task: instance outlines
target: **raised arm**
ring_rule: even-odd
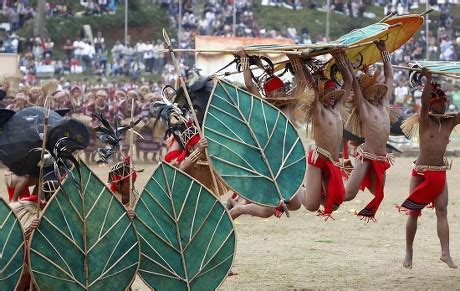
[[[288,54],[288,57],[292,66],[293,71],[296,81],[296,83],[294,89],[290,92],[287,94],[291,94],[295,96],[298,94],[302,93],[305,89],[307,85],[307,79],[305,70],[304,65],[302,61],[298,55],[294,55]]]
[[[368,110],[366,104],[367,101],[364,98],[361,88],[355,75],[354,72],[353,68],[350,62],[347,60],[348,67],[352,78],[352,85],[354,100],[355,104],[359,111],[359,115],[362,120],[363,118],[363,120],[367,118]]]
[[[383,65],[384,63],[384,71],[385,81],[384,79],[385,84],[388,88],[387,95],[386,93],[385,100],[385,104],[388,105],[394,90],[394,81],[390,55],[386,48],[385,41],[381,40],[377,40],[373,42],[379,50],[381,54]]]
[[[239,47],[237,50],[237,55],[240,56],[241,60],[241,69],[243,72],[244,80],[247,91],[254,95],[261,97],[259,91],[252,81],[252,77],[250,69],[249,59],[246,53],[243,48],[244,47]]]
[[[430,72],[425,68],[423,68],[421,74],[423,76],[427,79],[425,81],[426,83],[422,92],[421,101],[422,105],[420,113],[420,123],[422,123],[428,120],[429,119],[430,103],[432,88],[432,76]]]
[[[352,73],[350,70],[349,65],[349,61],[344,51],[342,50],[340,51],[331,53],[334,58],[336,61],[337,66],[341,74],[343,79],[343,83],[342,88],[345,92],[340,101],[341,105],[345,104],[349,97],[351,93],[353,78]]]

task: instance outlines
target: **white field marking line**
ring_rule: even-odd
[[[185,263],[184,251],[182,247],[182,244],[180,236],[180,231],[179,226],[177,222],[177,216],[175,211],[174,202],[172,198],[173,192],[172,194],[172,190],[174,186],[175,179],[177,174],[177,170],[174,169],[173,184],[174,185],[169,185],[167,178],[166,172],[164,166],[162,166],[162,168],[163,176],[166,182],[168,191],[170,194],[170,201],[173,212],[173,215],[175,219],[176,223],[175,222],[176,234],[176,238],[179,245],[180,255],[185,276],[185,280],[187,283],[187,287],[190,291],[190,287],[188,279],[188,274],[186,262]]]
[[[63,209],[61,205],[61,202],[59,201],[59,197],[55,197],[56,202],[60,210],[61,214],[64,219],[67,228],[73,241],[76,241],[71,228],[70,229],[70,225],[69,225],[65,214],[64,213]]]
[[[207,266],[215,257],[218,254],[229,239],[233,233],[233,229],[232,231],[230,231],[226,238],[224,240],[215,252],[203,266],[201,266],[199,272],[200,272],[207,267]]]
[[[21,265],[19,268],[7,276],[2,278],[0,278],[0,282],[6,280],[11,277],[15,275],[17,272],[21,270],[23,266]],[[3,271],[2,272],[3,274]]]
[[[161,232],[162,232],[164,236],[163,240],[166,239],[172,247],[173,244],[169,239],[167,235],[161,226],[158,222],[156,218],[147,206],[148,205],[145,205],[147,210],[149,213],[151,217],[155,223],[159,228]],[[153,229],[151,229],[142,219],[143,224],[149,229],[153,232],[154,232]],[[174,224],[174,219],[168,215],[171,219]],[[157,235],[160,237],[158,234]],[[144,203],[143,201],[142,203]]]
[[[190,193],[194,184],[194,180],[192,180],[190,184],[189,188],[184,199],[184,201],[182,205],[178,216],[177,221],[180,221],[181,216],[185,207],[185,203],[186,204]]]
[[[201,185],[200,187],[197,198],[195,205],[195,207],[194,212],[190,229],[189,240],[187,243],[188,244],[192,239],[192,235],[195,221],[196,215],[197,210],[199,201],[201,196],[201,192],[203,188]]]
[[[168,197],[169,194],[163,187],[160,183],[160,182],[155,179],[153,175],[151,178],[162,190],[164,194]]]
[[[147,259],[153,262],[170,273],[178,277],[179,278],[181,278],[164,258],[157,251],[141,234],[138,235],[147,243],[151,250],[159,256],[159,258],[169,267],[166,267],[158,262],[154,259],[147,255],[143,252],[141,250],[141,255]]]
[[[216,232],[219,227],[221,221],[225,213],[225,210],[224,213],[223,211],[219,220],[216,225],[211,237],[209,240],[206,250],[203,256],[202,260],[200,264],[200,271],[203,267],[204,261],[206,257],[209,250],[211,244],[214,238]]]
[[[126,213],[123,213],[114,223],[112,226],[110,226],[108,230],[101,236],[98,239],[89,249],[87,252],[88,255],[94,247],[101,241],[103,240],[105,236],[107,236],[118,223],[125,215],[126,217]],[[128,223],[131,224],[131,222]]]
[[[235,139],[220,132],[206,126],[205,125],[206,130],[207,130],[211,132],[227,139],[235,142],[246,146],[254,149],[258,150],[258,148],[243,141]],[[209,140],[209,137],[208,138]]]
[[[73,281],[62,278],[62,280],[64,280],[77,283],[78,284],[84,288],[84,286],[75,278],[69,274],[58,265],[56,264],[51,260],[40,253],[33,249],[30,249],[31,252],[33,252],[47,261],[57,269],[59,270],[66,275],[71,279],[73,279]],[[35,271],[32,269],[33,272],[38,272],[36,271]],[[50,274],[49,276],[51,276]]]
[[[164,207],[155,197],[148,189],[144,189],[143,193],[144,192],[147,193],[150,198],[156,203],[159,208],[163,210],[163,212],[172,220],[170,221],[174,221],[174,219]],[[147,206],[146,201],[145,203],[144,199],[141,199],[143,204],[144,204],[146,208],[149,212],[152,218],[154,217],[150,210]]]
[[[287,159],[291,154],[300,140],[299,136],[291,147],[288,153],[287,154],[286,159],[284,159],[283,158],[282,163],[275,177],[275,179],[277,179],[279,175],[284,168],[284,164],[286,163]]]
[[[65,265],[68,271],[71,275],[71,278],[75,279],[75,276],[66,261],[61,254],[55,247],[52,243],[40,229],[37,229],[38,233],[42,235],[42,236],[46,241],[58,255],[59,257]]]
[[[79,247],[75,241],[70,238],[59,228],[50,220],[49,220],[47,216],[43,216],[42,219],[44,219],[46,221],[55,229],[67,239],[83,254],[84,254],[84,251]]]
[[[144,269],[139,268],[139,272],[145,273],[151,275],[165,277],[175,279],[179,279],[180,281],[184,281],[184,279],[179,277],[170,276],[165,274],[158,273],[156,272],[148,271]]]
[[[106,263],[103,268],[100,275],[106,270],[108,264],[116,250],[120,244],[121,241],[124,237],[127,231],[131,225],[129,224],[128,223],[123,233],[118,239],[118,240],[116,244],[113,248],[111,252],[109,257],[107,258]]]
[[[98,195],[96,200],[94,201],[93,205],[87,213],[85,217],[86,220],[90,215],[97,204],[99,200],[102,196],[102,194],[106,189],[107,188],[103,185],[102,184],[102,188]],[[108,193],[111,194],[113,193]],[[112,194],[111,196],[113,196]]]
[[[272,129],[268,137],[267,142],[264,146],[263,148],[264,152],[266,148],[270,143],[272,139],[274,133],[277,127],[279,120],[279,119],[281,115],[279,111],[277,112],[277,116],[272,128]]]
[[[219,161],[232,166],[240,169],[253,174],[259,175],[259,176],[268,180],[272,181],[273,179],[267,176],[261,174],[261,173],[251,170],[240,165],[238,165],[229,161],[223,159],[217,156],[214,156],[214,160],[215,159]]]
[[[16,256],[18,252],[22,249],[23,249],[24,243],[25,242],[21,242],[21,243],[17,248],[13,255],[11,257],[7,263],[6,261],[6,263],[2,269],[0,269],[0,273],[3,273],[6,269],[11,263]],[[22,268],[22,265],[21,266]]]
[[[205,217],[202,221],[200,225],[192,236],[191,239],[186,245],[184,249],[184,251],[188,248],[193,241],[194,239],[201,230],[203,226],[207,221],[207,220],[213,211],[213,210],[217,204],[218,206],[218,201],[216,200]]]
[[[111,195],[109,203],[107,207],[106,206],[106,211],[104,217],[104,218],[100,226],[101,226],[100,231],[99,229],[98,239],[100,239],[104,228],[106,223],[109,212],[112,202],[115,198],[113,195]],[[87,215],[85,220],[87,220]]]
[[[144,227],[145,227],[153,234],[165,244],[172,248],[174,250],[179,253],[179,250],[176,249],[169,240],[166,240],[161,236],[157,233],[144,222],[143,220],[139,219],[139,220]],[[147,240],[146,243],[148,243]],[[140,236],[140,233],[139,234]]]
[[[105,276],[101,278],[100,279],[100,280],[104,280],[111,277],[123,272],[126,270],[127,270],[138,264],[137,260],[136,262],[120,270],[109,275]],[[91,286],[93,284],[92,282]]]
[[[132,249],[138,245],[138,241],[134,244],[116,261],[106,270],[97,278],[87,287],[90,287],[95,283],[105,276],[108,273],[124,259],[125,259],[126,255],[130,253]],[[136,264],[138,263],[137,261]]]
[[[205,272],[199,273],[198,273],[192,278],[191,282],[197,278],[206,274],[212,271],[220,266],[233,257],[233,254],[232,254],[226,258],[219,263],[214,266]],[[226,274],[225,276],[227,276]]]
[[[217,144],[225,148],[229,151],[231,152],[240,158],[252,171],[256,172],[256,170],[249,164],[250,163],[238,153],[236,152],[232,149],[226,145],[219,142],[213,139],[208,137],[208,139]]]
[[[35,273],[46,276],[47,277],[54,278],[52,279],[57,279],[61,281],[65,281],[69,282],[76,283],[82,287],[84,290],[84,287],[80,282],[71,280],[64,278],[54,276],[50,274],[48,274],[35,270],[32,269],[32,272]]]
[[[12,233],[16,225],[17,221],[17,219],[15,219],[11,225],[10,230],[9,228],[8,234],[5,241],[1,252],[0,253],[0,260],[2,259],[4,252],[5,249],[8,243]],[[12,212],[10,212],[7,217],[9,218],[11,213]],[[13,218],[15,217],[13,216],[12,216]]]
[[[9,218],[12,214],[12,210],[10,210],[8,214],[5,218],[1,225],[0,224],[0,229],[2,229],[8,220]]]
[[[207,114],[213,118],[224,127],[233,134],[236,138],[240,140],[241,143],[246,143],[243,139],[230,128],[212,113],[209,110]]]

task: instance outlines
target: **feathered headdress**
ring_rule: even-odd
[[[100,125],[96,129],[97,138],[107,145],[105,148],[100,148],[96,150],[99,155],[100,160],[98,162],[106,163],[110,161],[111,156],[115,153],[121,149],[120,143],[123,139],[123,135],[130,129],[131,129],[131,125],[121,125],[119,119],[115,117],[114,126],[113,126],[100,114],[93,114],[92,116],[96,118],[100,121]],[[133,126],[137,125],[141,121],[138,119]]]

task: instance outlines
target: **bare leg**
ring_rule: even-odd
[[[447,183],[446,184],[441,195],[436,198],[434,202],[435,207],[436,211],[437,221],[437,230],[438,236],[440,240],[442,254],[441,255],[440,260],[444,262],[451,268],[457,268],[451,257],[449,247],[449,229],[447,215],[448,196],[448,192]]]
[[[409,215],[406,225],[406,252],[405,259],[403,265],[406,268],[412,268],[413,250],[413,244],[415,237],[417,229],[417,225],[418,215]],[[409,191],[411,194],[414,190],[423,180],[422,178],[416,176],[412,176]]]
[[[366,161],[360,162],[362,161],[358,161],[355,165],[355,167],[352,172],[348,181],[345,188],[346,188],[345,198],[344,201],[349,201],[353,200],[356,196],[360,188],[361,183],[366,174],[368,170],[369,164],[370,163]]]
[[[301,194],[302,196],[302,189],[306,189],[302,187],[301,187],[293,198],[289,201],[288,210],[291,211],[295,211],[299,209],[301,207],[302,203]]]
[[[321,202],[322,175],[320,169],[309,164],[307,168],[306,184],[306,188],[301,187],[301,190],[304,190],[304,195],[301,201],[304,206],[308,211],[315,212],[319,209]],[[300,194],[299,192],[296,196]]]
[[[230,211],[230,215],[231,215],[233,219],[235,219],[241,215],[245,214],[263,218],[267,218],[272,216],[275,212],[275,208],[271,207],[261,206],[256,204],[250,203],[252,204],[244,204],[246,205],[236,204]]]

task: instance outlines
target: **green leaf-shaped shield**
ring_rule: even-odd
[[[22,272],[24,260],[25,252],[24,236],[22,228],[19,221],[13,212],[4,200],[0,198],[0,282],[1,290],[14,290],[18,282]]]
[[[229,215],[225,208],[217,198],[201,184],[186,174],[166,163],[160,163],[140,196],[135,208],[137,216],[135,222],[139,235],[141,247],[141,261],[139,269],[139,274],[148,285],[156,290],[214,290],[225,280],[233,262],[236,241],[233,224]]]
[[[290,200],[301,186],[306,170],[306,160],[304,147],[294,127],[280,110],[256,96],[250,94],[224,81],[217,79],[207,110],[204,122],[204,133],[209,143],[208,154],[214,168],[226,183],[236,192],[251,201],[259,204],[274,207],[284,200]]]
[[[80,161],[81,180],[75,167],[70,174],[76,179],[67,178],[63,185],[49,202],[45,209],[39,226],[32,235],[30,253],[31,268],[34,280],[41,290],[125,290],[132,282],[137,271],[140,255],[140,249],[137,235],[133,222],[129,218],[123,206],[100,180],[84,163]]]

